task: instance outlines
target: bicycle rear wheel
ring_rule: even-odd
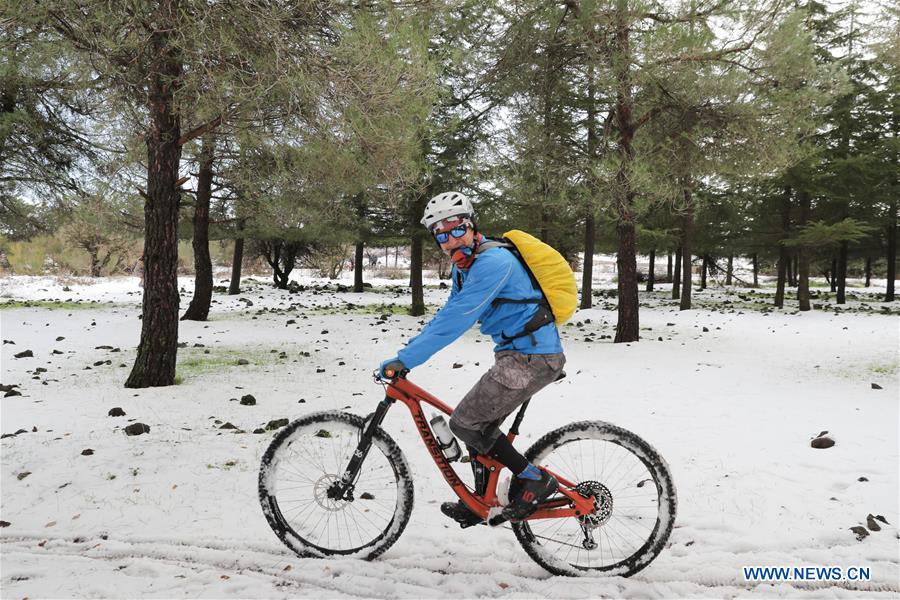
[[[327,496],[328,487],[340,478],[357,448],[365,423],[362,417],[343,412],[331,411],[310,414],[293,422],[279,432],[263,455],[259,477],[259,495],[264,515],[279,539],[300,556],[313,557],[336,555],[357,555],[371,560],[388,549],[398,538],[408,522],[413,507],[413,486],[408,465],[399,447],[380,427],[376,430],[371,447],[355,484],[352,500],[332,499]]]
[[[676,493],[668,467],[662,457],[647,443],[631,432],[604,422],[586,421],[571,424],[548,433],[531,446],[525,455],[531,462],[542,465],[577,485],[573,488],[586,497],[596,497],[594,514],[573,518],[527,520],[511,523],[516,537],[530,557],[550,572],[559,575],[589,575],[630,576],[647,566],[662,550],[672,530],[676,513]]]

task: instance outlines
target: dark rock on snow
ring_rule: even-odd
[[[240,404],[247,406],[254,406],[257,402],[254,396],[250,394],[248,394],[241,397]]]
[[[821,449],[826,449],[835,446],[835,441],[831,438],[827,436],[821,436],[812,440],[810,444],[812,448]]]
[[[112,417],[116,417],[125,416],[126,414],[124,410],[120,407],[114,407],[108,411],[108,416]]]
[[[279,419],[269,421],[265,427],[267,431],[275,430],[288,425],[289,421],[286,417],[285,418]]]
[[[856,540],[861,541],[870,534],[865,527],[859,526],[855,526],[850,528],[851,531],[856,534]]]
[[[127,436],[134,436],[139,435],[150,432],[150,427],[147,425],[139,422],[128,425],[124,430]]]
[[[30,350],[26,350],[19,353],[14,354],[14,357],[18,359],[19,358],[24,358],[33,357],[33,352]]]
[[[85,449],[81,452],[81,455],[85,456],[89,456],[94,454],[94,450],[89,448]]]
[[[867,528],[871,531],[880,531],[881,528],[876,521],[873,515],[869,514],[867,517]]]

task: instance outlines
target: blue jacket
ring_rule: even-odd
[[[477,322],[481,324],[481,332],[491,336],[496,344],[494,351],[514,350],[527,354],[550,354],[563,352],[556,325],[552,323],[534,331],[534,345],[530,336],[524,336],[505,344],[501,334],[511,337],[523,331],[525,325],[538,309],[538,304],[503,304],[493,307],[491,302],[496,298],[523,299],[540,299],[541,292],[535,289],[527,272],[519,260],[507,248],[495,247],[479,253],[469,270],[460,270],[454,265],[452,272],[453,284],[449,300],[416,337],[412,338],[398,354],[399,359],[409,370],[424,363],[433,355],[458,338]],[[457,281],[458,273],[465,283],[460,291]]]

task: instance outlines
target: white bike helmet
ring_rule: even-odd
[[[452,191],[439,194],[435,196],[427,203],[421,223],[426,227],[431,229],[433,225],[445,219],[453,217],[462,216],[470,218],[474,217],[474,211],[473,206],[469,198],[461,193]]]

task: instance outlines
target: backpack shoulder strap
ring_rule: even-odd
[[[476,248],[475,253],[476,255],[481,253],[487,250],[499,247],[508,248],[514,247],[511,243],[504,239],[496,240],[498,239],[485,238],[485,241],[483,242]]]
[[[476,258],[478,254],[490,249],[499,247],[514,248],[513,245],[504,239],[499,240],[485,237],[485,239],[475,250]],[[462,274],[457,269],[457,286],[458,290],[462,290],[463,282]]]

